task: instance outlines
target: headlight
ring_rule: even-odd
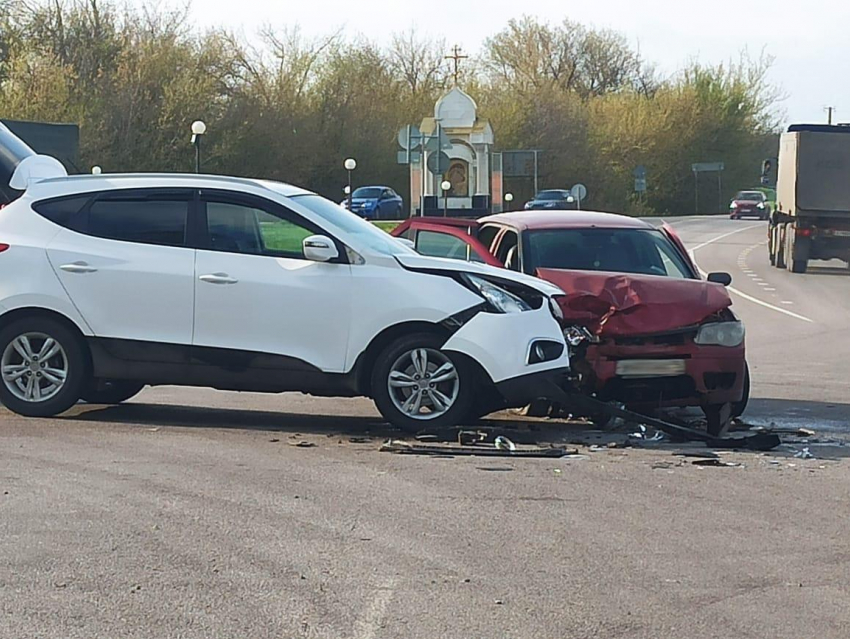
[[[533,203],[532,202],[528,202],[524,205],[524,209],[528,210],[529,208],[530,210],[533,205]]]
[[[732,202],[730,205],[730,209],[734,209],[738,207],[738,206],[737,202]]]
[[[559,324],[563,323],[564,315],[557,298],[555,297],[549,297],[549,305],[551,312],[553,316],[559,323]]]
[[[758,209],[762,209],[762,211],[765,207],[764,203],[758,203],[757,206]]]
[[[471,275],[467,275],[466,278],[469,283],[497,312],[504,313],[513,313],[531,310],[531,308],[525,301],[500,287],[484,279]]]
[[[745,333],[745,329],[743,323],[739,321],[729,321],[706,324],[700,327],[695,338],[695,343],[702,345],[715,345],[727,347],[735,347],[740,345],[744,341]]]

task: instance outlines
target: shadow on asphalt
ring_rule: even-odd
[[[377,417],[292,413],[271,411],[134,403],[108,407],[79,405],[72,414],[62,418],[75,421],[112,423],[150,427],[174,427],[204,429],[227,429],[308,435],[340,436],[354,438],[367,437],[377,442],[383,439],[411,439],[411,435],[394,428]],[[466,430],[488,431],[489,440],[502,433],[518,444],[561,445],[582,445],[590,447],[637,447],[683,453],[704,453],[710,457],[715,450],[698,442],[673,441],[667,438],[657,442],[640,440],[632,435],[640,432],[639,427],[629,426],[613,431],[599,430],[584,422],[549,419],[524,418],[507,411],[498,413],[462,428]],[[753,411],[763,415],[768,410],[785,418],[771,421],[781,428],[810,427],[818,432],[814,438],[782,434],[784,456],[790,456],[811,442],[816,446],[834,441],[833,435],[838,431],[839,416],[850,415],[850,405],[778,400],[752,400]],[[817,452],[817,456],[836,458],[850,456],[850,446],[835,445]],[[438,432],[435,441],[457,441],[458,428]],[[814,415],[830,415],[836,418],[828,422],[827,431],[812,424]],[[744,419],[746,423],[768,427],[771,423],[763,419]],[[850,431],[842,420],[841,424],[850,437]],[[655,432],[650,430],[644,434],[650,438]]]
[[[774,423],[778,426],[793,426],[812,429],[820,434],[844,434],[850,441],[850,403],[823,402],[768,398],[752,398],[749,403],[747,411],[742,418],[744,422],[764,426]]]
[[[191,428],[211,428],[300,433],[390,436],[398,436],[399,432],[378,418],[353,416],[291,413],[284,412],[154,404],[133,403],[116,406],[78,406],[80,412],[63,418],[76,421],[103,422],[145,426],[169,426]]]
[[[850,277],[850,268],[815,266],[808,266],[806,273],[812,275],[827,276]]]

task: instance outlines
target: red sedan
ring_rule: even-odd
[[[530,211],[499,214],[475,220],[435,218],[415,218],[402,223],[392,234],[410,239],[421,254],[481,262],[538,276],[559,286],[568,294],[560,299],[566,327],[579,325],[588,328],[597,340],[587,348],[584,359],[574,362],[586,391],[602,399],[620,401],[634,408],[700,406],[706,414],[709,430],[721,435],[732,416],[742,413],[749,395],[749,378],[745,360],[744,327],[731,310],[731,300],[724,286],[732,279],[726,274],[716,272],[703,281],[680,240],[669,226],[659,229],[644,221],[620,215],[591,212]]]

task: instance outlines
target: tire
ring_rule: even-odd
[[[81,395],[81,399],[86,402],[92,404],[114,405],[119,404],[131,398],[136,395],[143,389],[145,385],[131,380],[94,380],[90,387],[84,390]]]
[[[476,382],[474,370],[461,358],[454,354],[440,350],[444,342],[444,338],[432,333],[416,333],[403,336],[390,343],[377,358],[371,380],[372,396],[379,411],[394,426],[408,432],[446,428],[460,424],[471,415]],[[441,377],[454,373],[454,377],[435,384],[428,382],[430,388],[420,388],[419,394],[415,390],[426,376],[446,367],[451,371],[444,372]],[[391,389],[391,380],[399,384]],[[436,406],[449,400],[447,406]]]
[[[89,379],[89,359],[82,337],[58,321],[44,317],[25,317],[14,321],[0,330],[0,401],[10,410],[18,414],[30,417],[51,417],[66,411],[78,401]]]
[[[794,251],[794,229],[787,227],[786,230],[786,238],[785,261],[787,270],[792,273],[801,274],[806,272],[807,268],[807,260],[797,260],[793,259]]]
[[[731,416],[735,418],[741,417],[745,411],[750,397],[750,374],[748,365],[745,361],[744,382],[744,390],[742,398],[740,401],[733,404]]]
[[[785,225],[781,226],[778,226],[776,230],[775,244],[776,250],[775,264],[776,268],[782,269],[786,267],[785,258]]]

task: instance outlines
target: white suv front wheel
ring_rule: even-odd
[[[80,338],[59,322],[45,317],[32,317],[15,320],[0,330],[0,402],[12,411],[25,416],[40,417],[52,416],[65,411],[77,402],[87,375],[87,364]]]
[[[374,367],[371,385],[373,398],[382,415],[392,424],[406,431],[418,431],[431,428],[439,429],[461,424],[469,415],[475,380],[471,368],[458,355],[440,350],[444,339],[434,334],[420,333],[402,337],[389,344],[379,356]]]

